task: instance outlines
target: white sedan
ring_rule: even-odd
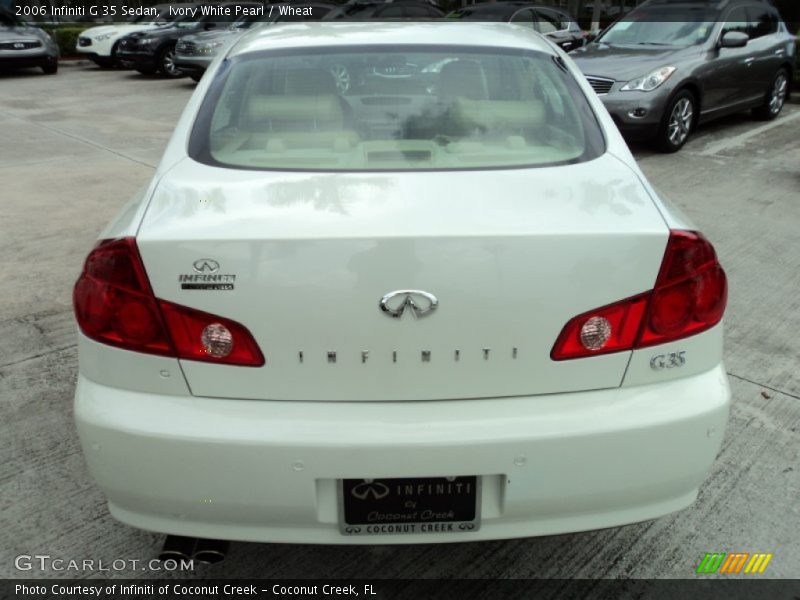
[[[368,23],[290,24],[250,31],[215,60],[190,100],[151,182],[103,232],[73,290],[81,356],[74,414],[87,462],[116,519],[139,528],[199,539],[313,543],[381,543],[455,542],[544,535],[609,527],[650,519],[691,506],[721,446],[731,397],[722,358],[722,319],[727,297],[726,276],[709,241],[649,186],[602,104],[569,57],[539,34],[503,23]],[[352,82],[343,94],[330,73],[332,65],[346,66]]]
[[[149,7],[131,21],[126,23],[117,23],[89,28],[81,32],[77,39],[75,50],[78,54],[82,55],[101,67],[112,67],[118,62],[115,53],[117,42],[123,37],[129,34],[164,26],[178,18],[174,10],[170,12],[170,7],[182,7],[186,4],[162,5]]]

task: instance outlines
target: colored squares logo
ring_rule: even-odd
[[[749,553],[738,552],[734,553],[706,553],[697,568],[695,573],[702,574],[759,574],[764,573],[773,556],[773,553]]]

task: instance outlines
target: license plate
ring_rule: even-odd
[[[339,488],[340,530],[343,535],[372,535],[389,534],[470,532],[479,529],[479,518],[480,478],[476,476],[456,477],[402,478],[378,479],[342,479]]]

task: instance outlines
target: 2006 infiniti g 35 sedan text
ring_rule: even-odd
[[[442,23],[413,24],[297,23],[250,32],[215,60],[188,104],[152,181],[101,235],[73,289],[80,333],[80,370],[75,403],[77,425],[90,471],[106,494],[114,517],[139,528],[194,537],[281,542],[354,543],[450,542],[538,535],[608,527],[657,517],[692,504],[721,444],[731,398],[722,359],[722,319],[727,297],[726,277],[710,243],[648,185],[602,104],[567,55],[537,34],[504,24]],[[351,82],[343,94],[333,75],[345,69]]]

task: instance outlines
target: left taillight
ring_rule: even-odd
[[[100,241],[86,259],[83,270],[74,287],[73,300],[76,319],[81,330],[86,336],[96,341],[128,350],[184,359],[243,366],[260,366],[264,364],[264,358],[252,335],[245,327],[235,321],[165,301],[159,301],[153,293],[134,239],[128,237]]]
[[[175,352],[165,326],[156,300],[151,289],[133,238],[100,241],[86,259],[83,271],[75,284],[73,297],[76,319],[83,333],[96,341],[126,349],[161,355],[174,356]]]

